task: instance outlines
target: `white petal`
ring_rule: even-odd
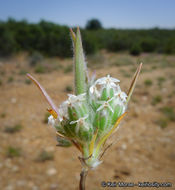
[[[104,105],[101,105],[97,110],[97,112],[104,108]]]
[[[100,78],[96,80],[95,84],[104,84],[106,80],[106,77],[102,77],[104,78]]]
[[[54,126],[55,124],[55,120],[53,116],[51,114],[48,118],[48,124]]]
[[[114,112],[111,106],[109,105],[108,107],[111,111],[113,114]]]
[[[95,91],[94,87],[96,87],[94,85],[90,87],[89,90],[89,91],[92,95]]]
[[[74,124],[78,122],[78,120],[74,121],[71,121],[70,124]]]
[[[127,96],[125,92],[121,92],[121,95],[120,95],[123,100],[126,100]]]
[[[118,86],[113,82],[112,82],[107,85],[110,85],[110,87],[114,88]]]
[[[108,103],[113,100],[114,100],[114,97],[111,98],[107,101]]]
[[[120,80],[115,78],[110,77],[110,79],[113,80],[111,81],[116,83],[120,82]]]

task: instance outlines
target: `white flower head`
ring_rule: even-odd
[[[111,75],[107,75],[107,77],[104,77],[99,79],[94,83],[97,84],[102,85],[107,86],[105,85],[112,87],[116,87],[118,86],[114,83],[118,83],[121,81],[115,78],[109,76]]]

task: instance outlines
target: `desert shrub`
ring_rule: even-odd
[[[166,116],[168,120],[173,121],[175,121],[175,113],[173,107],[166,106],[162,108],[161,109],[162,113]]]
[[[164,49],[164,52],[168,54],[175,54],[175,37],[173,37],[167,41]]]
[[[158,77],[157,79],[159,83],[163,83],[166,79],[163,77]]]
[[[91,54],[95,54],[97,52],[98,48],[98,43],[97,39],[94,34],[93,32],[82,32],[83,44],[84,49],[86,54],[90,55]]]
[[[135,56],[140,55],[140,54],[142,50],[139,44],[133,44],[133,45],[130,50],[130,54]]]
[[[10,146],[7,148],[6,155],[7,157],[14,158],[12,157],[17,157],[21,156],[21,149],[16,147]]]
[[[30,79],[26,79],[25,81],[25,85],[26,83],[27,85],[31,84],[31,80]]]
[[[22,127],[22,125],[18,124],[14,126],[7,126],[5,129],[6,134],[7,133],[11,133],[11,134],[21,131]]]
[[[97,19],[92,19],[88,21],[87,20],[86,29],[89,30],[95,30],[102,29],[102,25],[100,21]]]
[[[141,39],[140,45],[142,50],[145,52],[151,52],[155,51],[157,45],[157,41],[152,38],[143,38],[145,39]]]
[[[159,95],[155,96],[154,96],[152,100],[152,105],[155,105],[161,102],[162,102],[162,97]]]
[[[34,52],[30,55],[29,62],[30,66],[36,66],[37,64],[38,63],[42,61],[43,60],[43,56],[38,52],[34,51],[36,52]]]
[[[125,38],[125,36],[120,34],[120,32],[113,31],[109,31],[110,39],[108,35],[108,39],[105,45],[105,48],[109,51],[116,52],[126,50],[129,48],[128,42]]]
[[[147,86],[151,86],[153,84],[152,80],[148,79],[147,78],[144,82],[145,85]]]
[[[9,30],[5,24],[0,23],[0,56],[8,56],[14,53],[16,49],[15,50],[15,46],[16,46],[14,37],[13,32]]]
[[[36,64],[35,71],[37,73],[41,73],[41,74],[46,72],[46,70],[44,66],[40,64],[38,64],[37,66]]]
[[[2,113],[1,113],[0,117],[3,118],[7,117],[6,116],[6,113],[4,112]]]
[[[167,80],[163,77],[158,77],[157,79],[159,87],[162,87],[162,84]]]
[[[69,36],[69,29],[67,26],[63,26],[49,22],[43,20],[38,23],[33,24],[26,21],[27,20],[15,21],[14,19],[10,19],[5,22],[0,22],[0,56],[6,56],[21,51],[25,51],[29,52],[33,54],[37,52],[45,56],[51,56],[68,57],[72,56],[71,43]],[[134,44],[138,43],[141,48],[141,51],[147,52],[151,52],[168,53],[175,54],[175,30],[168,30],[156,28],[143,30],[143,29],[138,30],[128,29],[106,29],[102,28],[102,25],[99,20],[93,19],[86,24],[86,28],[83,30],[81,30],[83,35],[83,41],[85,49],[86,54],[91,54],[95,53],[98,49],[105,49],[116,52],[121,51],[129,51],[138,54],[139,50],[138,46],[137,49]],[[36,62],[34,59],[34,61],[32,64]]]
[[[9,84],[10,83],[14,81],[14,79],[11,75],[8,79]]]
[[[158,125],[162,128],[166,128],[168,124],[168,120],[165,118],[161,118],[157,120],[156,123]]]
[[[36,161],[43,162],[50,160],[53,160],[54,158],[54,156],[52,152],[49,152],[44,150],[40,152],[36,160]]]
[[[27,71],[23,69],[22,68],[19,72],[19,75],[26,75],[27,73]]]

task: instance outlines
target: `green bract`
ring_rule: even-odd
[[[84,56],[83,51],[80,33],[78,28],[76,35],[71,29],[71,34],[73,43],[74,51],[74,57],[75,95],[71,94],[68,94],[68,99],[61,104],[58,108],[54,104],[46,92],[42,87],[32,76],[28,74],[28,77],[34,81],[41,91],[52,108],[53,109],[47,110],[52,114],[48,119],[50,124],[55,128],[59,137],[59,145],[64,146],[69,146],[71,143],[75,145],[82,154],[80,160],[84,167],[90,168],[94,168],[101,162],[101,158],[106,148],[106,141],[108,138],[115,130],[126,113],[126,108],[132,93],[139,73],[141,68],[141,63],[135,74],[128,93],[127,94],[121,90],[118,79],[110,77],[110,75],[96,80],[94,80],[94,75],[92,80],[89,79]]]

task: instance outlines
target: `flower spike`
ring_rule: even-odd
[[[79,27],[75,34],[71,28],[70,33],[72,39],[73,47],[74,61],[73,65],[74,69],[74,78],[75,94],[68,94],[67,99],[62,102],[59,107],[56,107],[52,100],[44,89],[36,79],[29,74],[26,75],[35,83],[51,107],[48,111],[51,114],[48,119],[48,123],[53,126],[56,130],[58,145],[66,147],[73,145],[81,152],[82,156],[79,158],[84,168],[82,169],[92,169],[102,163],[101,159],[105,152],[112,144],[108,145],[108,139],[115,131],[118,127],[121,121],[126,114],[127,105],[131,97],[142,66],[142,62],[138,67],[131,83],[131,85],[127,94],[120,88],[120,80],[109,75],[101,78],[95,79],[95,73],[93,74],[91,80],[89,77],[82,45],[82,42]]]

